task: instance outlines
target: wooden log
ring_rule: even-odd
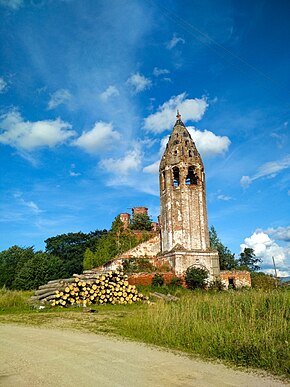
[[[56,292],[54,291],[50,291],[42,294],[36,295],[38,298],[39,299],[43,299],[48,297],[49,296],[53,295],[55,297]]]
[[[60,290],[64,289],[64,286],[62,285],[58,285],[60,286],[56,286],[42,289],[38,290],[35,291],[35,295],[37,296],[51,292],[55,292],[56,290]]]

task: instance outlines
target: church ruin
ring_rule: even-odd
[[[125,259],[136,258],[147,258],[157,267],[167,263],[176,276],[180,276],[191,266],[202,268],[208,271],[210,281],[218,278],[220,273],[218,253],[210,248],[207,214],[206,199],[205,176],[203,163],[190,134],[181,120],[181,116],[177,112],[177,119],[172,132],[170,136],[160,163],[159,175],[160,179],[160,213],[159,222],[160,232],[151,239],[124,253],[116,259],[106,264],[104,268],[115,269],[121,265]],[[130,221],[130,213],[121,213],[120,218],[124,224],[124,228],[127,228]],[[136,207],[133,211],[133,216],[136,211],[147,212],[147,207]],[[154,222],[152,229],[157,230],[158,226]]]
[[[189,132],[184,125],[178,112],[176,121],[160,163],[159,175],[160,179],[160,205],[161,211],[160,215],[161,231],[161,256],[168,260],[177,275],[181,275],[188,267],[193,266],[201,267],[207,270],[211,279],[219,276],[219,262],[218,253],[210,249],[206,201],[205,175],[203,163]]]

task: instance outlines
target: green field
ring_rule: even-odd
[[[44,311],[34,310],[26,304],[27,294],[13,291],[0,291],[0,321],[4,322],[10,322],[45,325],[67,328],[71,327],[88,330],[98,333],[107,333],[116,334],[136,340],[186,352],[211,359],[219,359],[234,365],[263,369],[277,375],[290,375],[289,365],[290,361],[289,345],[290,341],[289,323],[290,319],[290,293],[288,289],[282,290],[262,291],[253,290],[243,291],[213,292],[176,290],[180,298],[177,302],[170,302],[158,301],[148,305],[143,304],[96,306],[96,313],[82,313],[82,308],[71,308],[65,309],[49,308]]]

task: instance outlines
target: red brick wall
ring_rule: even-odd
[[[156,273],[136,273],[134,274],[129,274],[128,276],[128,280],[129,284],[134,285],[143,285],[148,286],[146,285],[151,285],[153,277],[154,277]],[[172,272],[169,272],[165,273],[158,273],[161,274],[163,276],[165,283],[165,284],[169,284],[171,281],[175,276]]]

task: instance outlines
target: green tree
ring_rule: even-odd
[[[62,269],[63,265],[61,260],[59,258],[43,252],[36,252],[33,257],[26,262],[19,271],[16,276],[13,283],[13,288],[20,290],[26,290],[35,289],[51,280],[62,278]]]
[[[185,281],[187,285],[188,288],[193,290],[194,289],[201,288],[199,289],[205,288],[207,282],[206,282],[208,278],[208,273],[205,269],[197,267],[190,267],[186,270],[185,277]]]
[[[210,244],[211,248],[218,251],[219,258],[220,262],[220,269],[223,270],[231,270],[236,269],[238,265],[236,260],[235,258],[235,254],[231,253],[231,251],[227,248],[229,247],[224,246],[218,237],[215,229],[212,225],[209,231],[210,240]]]
[[[34,256],[34,252],[33,247],[23,248],[17,246],[13,246],[8,249],[0,252],[0,287],[6,286],[8,288],[13,288],[13,283],[17,274],[26,262],[30,260]]]
[[[83,270],[89,270],[93,268],[94,266],[94,260],[95,254],[88,248],[87,248],[84,254],[83,266]]]
[[[150,231],[152,228],[152,223],[151,225],[152,220],[150,218],[147,214],[135,214],[131,222],[131,229],[136,230],[145,230]]]
[[[256,257],[254,251],[254,249],[250,248],[244,248],[244,251],[240,253],[240,257],[238,262],[239,264],[239,268],[242,269],[250,271],[256,271],[260,269],[260,266],[258,265],[261,261],[261,259]]]
[[[97,242],[101,237],[107,233],[106,229],[102,231],[97,230],[88,234],[82,233],[83,232],[63,234],[52,237],[45,240],[46,246],[46,252],[50,254],[58,257],[62,260],[63,264],[63,270],[64,276],[68,277],[75,273],[81,273],[83,266],[84,254],[87,248],[93,249]]]

